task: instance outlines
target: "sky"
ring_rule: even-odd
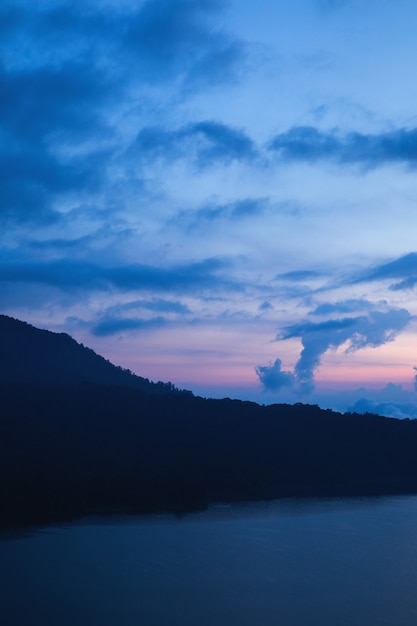
[[[234,397],[261,402],[305,402],[339,410],[373,411],[396,417],[417,417],[417,176],[417,45],[417,4],[412,0],[173,0],[1,0],[0,19],[0,312],[57,332],[65,332],[117,364],[150,379],[168,381],[206,397]]]

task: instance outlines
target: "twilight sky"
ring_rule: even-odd
[[[50,330],[66,332],[112,361],[153,380],[169,381],[202,395],[241,397],[263,402],[302,401],[339,409],[376,410],[387,415],[417,417],[416,371],[417,359],[417,45],[417,3],[411,0],[123,0],[1,0],[0,17],[0,311]]]

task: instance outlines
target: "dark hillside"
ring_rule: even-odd
[[[342,415],[305,405],[297,406],[279,405],[264,407],[255,404],[228,400],[207,400],[179,394],[153,396],[131,388],[95,386],[9,385],[1,388],[0,454],[2,525],[43,522],[74,517],[94,512],[122,511],[182,511],[206,506],[210,502],[302,495],[314,496],[369,495],[417,492],[417,423],[374,416]]]
[[[113,366],[66,336],[31,329],[13,320],[6,350],[0,353],[2,371],[8,372],[7,366],[14,344],[22,362],[26,350],[33,369],[39,361],[44,374],[30,378],[31,369],[15,383],[10,375],[0,386],[0,525],[7,526],[42,523],[73,518],[92,513],[129,512],[183,511],[204,507],[210,502],[300,496],[333,496],[417,493],[417,421],[399,420],[372,415],[340,414],[303,404],[265,406],[233,400],[208,400],[185,393],[151,394],[133,385],[95,384],[102,372],[113,372]],[[73,365],[79,357],[86,368],[80,378],[83,382],[74,381],[73,370],[60,361],[73,351]],[[68,374],[70,382],[42,382],[53,362],[61,375]],[[12,371],[19,371],[17,359]],[[8,322],[2,319],[3,331]]]
[[[26,323],[0,314],[0,382],[5,383],[25,383],[32,382],[41,383],[76,384],[84,382],[127,386],[141,389],[150,393],[159,393],[174,392],[174,387],[169,383],[152,383],[147,379],[137,376],[122,368],[115,366],[92,350],[78,343],[67,334],[38,329]]]

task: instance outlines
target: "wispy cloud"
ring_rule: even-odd
[[[192,263],[164,268],[147,265],[136,264],[116,266],[105,266],[83,261],[64,259],[50,262],[6,262],[0,263],[0,281],[19,283],[46,284],[65,290],[76,290],[83,289],[106,290],[112,287],[125,291],[176,292],[188,292],[197,290],[201,294],[207,289],[214,291],[228,290],[239,291],[243,290],[243,285],[224,275],[224,271],[230,264],[219,259],[208,259],[201,262]]]
[[[299,283],[297,282],[305,282],[319,278],[320,278],[324,275],[319,272],[311,270],[296,270],[281,274],[277,274],[274,279],[275,280]]]
[[[181,315],[185,315],[191,313],[189,307],[181,302],[176,300],[170,300],[159,298],[153,298],[149,300],[144,299],[131,301],[126,303],[120,304],[107,308],[106,315],[110,316],[119,315],[126,312],[142,310],[146,310],[163,313],[171,313]]]
[[[323,160],[332,161],[341,164],[356,164],[368,167],[377,167],[390,163],[400,163],[413,166],[417,163],[417,128],[410,129],[400,128],[393,131],[377,134],[364,134],[357,132],[342,134],[336,131],[326,132],[314,127],[301,126],[292,128],[288,131],[277,135],[269,143],[269,149],[282,159],[293,161],[317,162]]]
[[[364,299],[351,299],[338,302],[324,302],[320,304],[313,310],[309,312],[309,315],[318,316],[326,316],[334,314],[340,314],[351,313],[361,311],[368,311],[376,309],[380,305]]]
[[[205,229],[208,223],[213,223],[221,221],[228,221],[232,223],[239,221],[256,217],[262,217],[270,207],[268,200],[264,198],[248,198],[241,200],[237,200],[233,202],[221,204],[217,203],[210,203],[202,207],[195,210],[182,211],[172,220],[175,224],[179,223],[187,229],[192,230]]]
[[[183,318],[191,313],[189,307],[177,300],[169,300],[155,297],[151,299],[140,299],[108,307],[105,311],[100,314],[100,318],[98,322],[92,324],[91,329],[92,334],[98,337],[102,337],[129,332],[136,332],[159,328],[164,326],[173,319],[177,320]],[[141,317],[136,313],[145,311],[163,314],[156,317]]]
[[[353,279],[353,283],[369,282],[384,281],[399,281],[391,283],[390,290],[396,290],[409,289],[414,287],[417,282],[417,252],[412,252],[389,262],[377,265],[373,268],[363,272]]]
[[[206,168],[218,164],[227,163],[234,160],[241,161],[253,160],[256,155],[255,143],[242,131],[215,121],[201,121],[173,131],[168,131],[160,127],[146,127],[139,132],[136,139],[129,152],[141,160],[156,158],[169,160],[183,158],[194,162],[198,168]]]
[[[128,318],[107,317],[92,327],[92,334],[98,337],[102,337],[129,332],[147,330],[151,328],[157,328],[165,325],[165,320],[163,317],[159,317],[150,319]]]

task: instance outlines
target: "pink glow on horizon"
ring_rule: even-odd
[[[169,381],[182,388],[218,390],[228,395],[228,389],[239,389],[254,393],[262,393],[263,389],[255,371],[256,366],[272,364],[276,358],[282,358],[282,370],[293,371],[301,348],[299,341],[270,342],[270,328],[260,333],[242,335],[242,327],[218,329],[200,326],[187,330],[187,334],[181,332],[173,333],[163,329],[150,333],[127,334],[118,336],[100,337],[78,333],[77,339],[117,365],[129,369],[138,375],[154,381]],[[396,341],[375,349],[369,348],[350,354],[329,350],[322,357],[322,362],[315,372],[316,391],[334,393],[362,388],[381,389],[389,383],[400,385],[405,389],[412,391],[414,382],[414,357],[410,337],[405,335]],[[288,395],[288,390],[278,390],[277,397],[283,392]]]

